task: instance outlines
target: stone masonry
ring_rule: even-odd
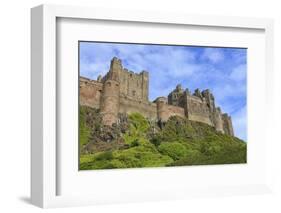
[[[103,124],[111,126],[114,123],[118,123],[119,113],[129,114],[135,112],[137,112],[152,120],[166,122],[170,117],[175,115],[188,118],[190,120],[205,123],[213,127],[218,131],[233,136],[234,134],[231,118],[227,113],[222,113],[220,108],[215,106],[215,99],[212,93],[208,89],[201,91],[197,88],[192,95],[188,89],[184,89],[179,85],[166,97],[159,97],[151,103],[148,98],[149,90],[149,74],[146,70],[138,74],[123,68],[121,60],[115,57],[111,61],[109,72],[104,76],[99,76],[97,80],[93,80],[82,77],[80,77],[80,104],[94,108],[100,109],[102,117]]]

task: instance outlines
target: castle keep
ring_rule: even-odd
[[[184,89],[179,85],[166,97],[159,97],[151,103],[148,98],[149,90],[149,74],[145,70],[138,74],[123,68],[122,64],[120,59],[114,57],[111,61],[109,72],[104,76],[99,76],[97,80],[91,80],[80,76],[80,104],[94,108],[100,109],[104,125],[111,125],[119,122],[119,113],[123,113],[128,114],[134,112],[138,112],[150,119],[158,121],[166,122],[170,117],[175,115],[188,118],[189,120],[201,122],[213,126],[216,130],[229,135],[234,136],[231,118],[227,113],[222,113],[220,108],[215,106],[215,100],[213,95],[208,89],[201,92],[198,88],[192,95],[188,89]]]

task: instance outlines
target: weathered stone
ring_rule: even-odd
[[[190,120],[202,122],[214,127],[216,130],[229,135],[234,135],[231,117],[224,113],[223,115],[219,108],[215,106],[215,100],[211,91],[207,89],[202,91],[196,89],[193,96],[188,89],[184,89],[181,85],[177,85],[175,89],[167,97],[159,97],[153,102],[148,101],[149,87],[149,74],[146,70],[138,74],[128,70],[122,66],[122,61],[115,57],[111,60],[109,72],[103,77],[98,77],[97,81],[88,79],[80,76],[80,104],[94,108],[100,109],[102,125],[117,128],[119,132],[124,132],[127,128],[126,123],[127,119],[126,115],[135,112],[140,113],[147,118],[160,122],[160,127],[163,127],[164,123],[172,116],[186,117]],[[105,141],[110,141],[119,137],[115,131],[109,134],[106,130],[103,135]],[[157,130],[155,128],[152,132]]]

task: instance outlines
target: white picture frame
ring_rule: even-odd
[[[205,187],[207,186],[200,187],[200,183],[194,183],[194,188],[184,188],[180,189],[173,186],[147,194],[143,193],[133,195],[124,191],[122,197],[115,191],[112,196],[104,194],[100,196],[82,195],[58,195],[58,184],[61,184],[58,179],[58,175],[60,171],[57,160],[59,159],[57,148],[57,90],[59,82],[57,79],[57,44],[56,40],[57,32],[57,21],[59,18],[72,19],[103,20],[124,22],[147,23],[152,23],[157,25],[194,26],[218,28],[223,29],[250,29],[263,31],[264,35],[265,48],[264,68],[262,72],[267,77],[263,79],[265,87],[261,90],[265,93],[266,109],[263,122],[265,126],[264,140],[261,147],[267,147],[270,143],[270,133],[275,130],[271,122],[273,110],[273,97],[270,92],[273,87],[273,23],[272,19],[266,19],[231,17],[223,17],[196,15],[156,13],[141,11],[127,11],[107,9],[91,8],[67,6],[42,5],[31,9],[31,54],[32,60],[31,65],[31,78],[32,82],[31,95],[32,99],[31,106],[31,198],[32,203],[43,208],[69,206],[98,204],[103,203],[130,202],[136,202],[146,200],[180,199],[189,197],[235,195],[270,192],[270,166],[268,160],[259,172],[264,173],[264,177],[258,183],[252,184],[223,184],[215,186]],[[179,174],[183,173],[186,167],[178,169]],[[204,170],[206,167],[196,168]],[[119,171],[115,172],[120,174],[125,175]],[[135,175],[139,172],[134,171]],[[262,154],[266,154],[265,150]]]

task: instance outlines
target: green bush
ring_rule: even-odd
[[[98,154],[95,158],[95,160],[101,161],[102,160],[112,160],[113,158],[113,156],[112,151],[105,151],[107,152],[102,152]]]
[[[134,127],[137,132],[141,133],[145,133],[147,132],[149,128],[149,124],[146,118],[139,113],[132,113],[129,115],[129,119],[130,125],[132,125]]]
[[[133,113],[129,115],[129,127],[125,134],[122,136],[126,144],[133,146],[139,145],[146,142],[147,141],[146,134],[149,128],[149,124],[148,122],[141,114],[137,113]]]
[[[161,133],[160,131],[160,136],[161,136],[163,141],[171,141],[180,140],[182,139],[187,140],[191,138],[195,135],[195,132],[193,128],[188,120],[177,116],[172,116],[167,122],[164,127],[162,131]]]
[[[79,140],[80,146],[81,148],[89,142],[90,135],[91,129],[87,126],[85,117],[86,115],[85,108],[80,107],[82,108],[80,108],[79,121]]]
[[[150,141],[150,142],[156,146],[157,148],[161,143],[162,141],[160,137],[152,137]]]
[[[133,142],[132,140],[131,147],[138,146],[141,144],[139,140],[137,139],[136,138]]]
[[[164,142],[166,143],[162,143],[158,148],[159,152],[165,155],[167,155],[171,157],[172,159],[177,160],[185,156],[186,156],[187,152],[186,147],[180,143],[176,142],[168,143],[170,142]]]
[[[148,146],[138,146],[123,150],[118,150],[111,152],[104,152],[100,153],[90,156],[85,155],[80,157],[80,169],[84,170],[91,169],[127,168],[151,167],[167,166],[173,162],[173,159],[166,155],[160,154],[154,147]]]

